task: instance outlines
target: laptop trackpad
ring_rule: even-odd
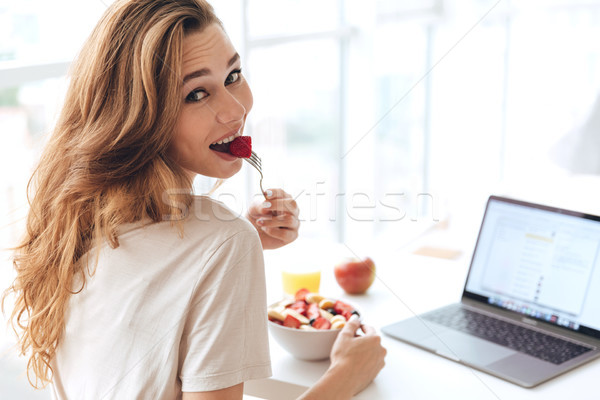
[[[440,355],[459,361],[485,366],[515,353],[515,351],[476,337],[455,331],[446,331],[419,341],[419,344],[425,347],[433,349]]]

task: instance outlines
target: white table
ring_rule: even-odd
[[[600,360],[596,360],[532,389],[526,389],[403,343],[383,335],[382,342],[387,351],[386,365],[372,384],[354,398],[361,399],[474,399],[478,400],[555,399],[600,399]],[[456,261],[413,255],[406,251],[397,251],[374,255],[377,265],[377,279],[366,295],[358,296],[348,296],[336,285],[331,265],[322,271],[321,293],[335,298],[346,299],[357,305],[362,311],[364,322],[379,329],[385,325],[460,299],[469,261],[467,254]],[[329,361],[311,362],[297,360],[270,339],[273,376],[269,379],[247,382],[244,387],[247,394],[263,398],[283,400],[294,398],[317,381],[329,365]],[[281,298],[279,267],[284,260],[274,252],[266,254],[266,265],[269,302],[274,302]]]

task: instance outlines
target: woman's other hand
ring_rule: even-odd
[[[385,365],[384,358],[387,352],[385,348],[381,346],[381,339],[373,327],[366,325],[361,325],[359,318],[354,316],[346,324],[338,336],[331,351],[331,368],[339,367],[344,369],[345,382],[352,382],[354,390],[353,395],[357,394],[369,385]],[[356,332],[361,329],[365,335],[357,335]]]
[[[266,191],[266,201],[252,204],[247,213],[247,218],[255,227],[259,234],[263,249],[275,249],[293,242],[298,236],[298,232],[300,223],[298,218],[299,214],[299,209],[295,200],[287,193],[281,189],[270,189]]]
[[[335,342],[330,355],[331,361],[330,367],[316,384],[300,397],[301,400],[316,400],[320,399],[341,400],[348,400],[364,389],[370,384],[385,365],[384,360],[386,349],[381,346],[381,338],[371,326],[360,325],[360,320],[356,317],[352,317],[339,334]],[[360,328],[365,335],[355,334]]]

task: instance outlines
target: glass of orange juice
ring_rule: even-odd
[[[293,295],[301,288],[305,288],[311,292],[315,293],[319,292],[321,276],[321,272],[320,268],[306,265],[292,265],[283,266],[282,271],[282,280],[283,290],[286,294]]]

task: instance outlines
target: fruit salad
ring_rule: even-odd
[[[268,317],[271,322],[291,328],[305,330],[323,330],[342,329],[353,314],[360,316],[358,312],[351,306],[341,301],[327,298],[303,288],[297,291],[293,298],[287,298],[268,308]]]

